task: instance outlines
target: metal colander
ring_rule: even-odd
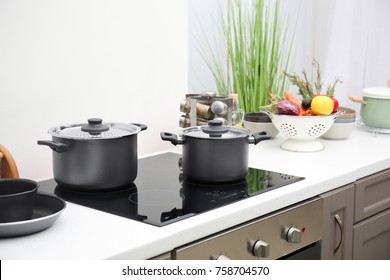
[[[338,114],[334,114],[325,116],[296,116],[277,114],[267,111],[266,111],[276,128],[283,134],[289,138],[286,142],[283,143],[281,147],[284,149],[294,151],[301,151],[305,152],[318,151],[324,149],[324,146],[316,139],[323,135],[332,125],[337,117]]]
[[[322,136],[326,131],[328,129],[327,126],[322,123],[317,123],[310,127],[308,131],[307,132],[307,136],[315,138]],[[286,122],[284,122],[280,124],[280,128],[279,130],[287,136],[290,137],[294,137],[298,135],[298,129],[296,126]]]

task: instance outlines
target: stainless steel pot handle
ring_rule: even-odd
[[[67,145],[63,143],[52,141],[38,140],[37,143],[39,145],[45,145],[49,147],[54,151],[60,153],[66,152],[68,149],[68,145]]]
[[[141,131],[143,131],[147,129],[147,126],[143,124],[139,123],[130,123],[133,125],[140,127]]]
[[[271,138],[271,135],[266,131],[260,131],[262,132],[257,132],[253,134],[252,133],[252,137],[249,137],[249,144],[253,144],[255,145],[264,140],[267,140]]]
[[[185,142],[181,139],[178,139],[177,135],[175,134],[170,133],[166,132],[161,132],[160,135],[162,140],[166,141],[170,141],[172,144],[176,146],[178,144],[182,144]]]

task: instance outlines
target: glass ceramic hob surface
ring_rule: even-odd
[[[53,193],[66,201],[153,225],[162,226],[185,219],[200,213],[263,193],[304,179],[300,177],[257,169],[249,168],[247,177],[239,181],[221,184],[197,182],[187,180],[181,173],[178,163],[181,155],[173,153],[165,153],[138,160],[138,174],[134,183],[120,189],[106,192],[79,192],[67,189],[57,185],[53,179],[41,182],[39,190],[45,192]]]

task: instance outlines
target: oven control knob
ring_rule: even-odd
[[[269,257],[269,244],[265,242],[262,240],[258,240],[256,241],[255,241],[252,247],[252,252],[254,256],[258,257],[265,258]]]
[[[213,260],[230,260],[230,258],[224,255],[218,255],[214,257],[213,256]]]
[[[300,243],[301,241],[302,235],[302,231],[299,229],[295,227],[288,227],[290,228],[286,228],[285,232],[286,234],[286,238],[287,242],[292,243]]]

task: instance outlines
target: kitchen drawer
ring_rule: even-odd
[[[380,259],[385,260],[390,260],[390,209],[383,212],[354,225],[353,259],[366,260],[376,260]]]
[[[390,168],[367,177],[356,182],[355,195],[355,212],[354,219],[355,223],[360,221],[387,209],[390,209]]]

